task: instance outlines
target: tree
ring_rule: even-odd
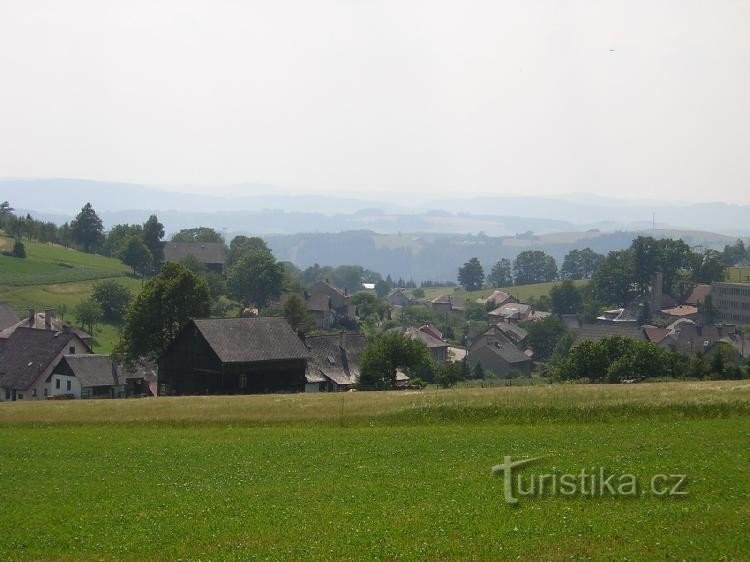
[[[485,376],[486,376],[484,368],[482,366],[481,362],[477,362],[474,367],[473,372],[472,370],[472,375],[475,380],[484,380]]]
[[[491,285],[498,288],[513,286],[512,265],[510,259],[502,258],[493,267],[488,279]]]
[[[283,310],[284,316],[294,331],[301,335],[303,335],[314,328],[314,319],[307,309],[304,301],[298,295],[292,295],[284,305]]]
[[[395,388],[397,370],[415,368],[421,364],[428,363],[430,359],[428,350],[421,342],[409,338],[399,332],[386,332],[370,342],[361,355],[360,364],[360,386],[382,389],[389,388]]]
[[[24,244],[19,240],[15,240],[11,254],[12,257],[21,258],[26,258],[26,253]]]
[[[151,215],[142,227],[143,235],[143,242],[149,250],[152,256],[154,268],[158,270],[164,259],[163,247],[162,240],[165,234],[164,225],[159,222],[156,215]]]
[[[335,268],[330,277],[332,283],[338,287],[346,290],[350,293],[354,293],[362,289],[362,284],[365,272],[364,268],[357,266],[344,265]]]
[[[133,237],[143,238],[143,229],[142,225],[119,224],[112,227],[107,234],[105,242],[102,249],[103,253],[108,256],[119,256],[129,239]]]
[[[258,237],[248,237],[243,235],[239,235],[232,239],[230,243],[227,259],[227,265],[230,267],[239,260],[239,258],[246,254],[259,251],[261,252],[272,253],[263,239]]]
[[[726,266],[731,267],[736,265],[741,262],[745,261],[748,257],[747,251],[745,247],[743,239],[737,239],[734,245],[725,245],[723,253],[724,263]]]
[[[625,306],[630,300],[633,294],[634,263],[632,250],[610,251],[592,280],[592,290],[594,299],[607,305]]]
[[[567,314],[576,314],[583,311],[583,296],[580,290],[574,284],[571,280],[564,280],[561,284],[557,284],[552,287],[549,294],[551,301],[552,312],[558,315]]]
[[[518,254],[514,263],[514,276],[516,285],[543,283],[553,281],[557,276],[557,266],[553,257],[540,250],[528,250]]]
[[[360,292],[353,295],[351,302],[356,306],[360,317],[366,318],[374,314],[380,320],[384,319],[385,315],[389,309],[389,305],[372,293]]]
[[[147,281],[144,288],[128,310],[120,341],[117,346],[116,353],[124,357],[126,361],[132,363],[143,357],[156,361],[191,318],[206,318],[210,312],[210,299],[208,286],[205,281],[177,263],[165,263],[158,275]]]
[[[697,254],[694,267],[694,280],[699,283],[704,283],[709,284],[718,281],[723,281],[725,277],[724,256],[716,250],[708,249],[702,254]]]
[[[183,229],[172,236],[172,242],[189,242],[218,243],[223,243],[224,241],[222,237],[218,232],[211,228],[205,227],[196,227],[198,228]]]
[[[437,369],[437,373],[435,379],[440,386],[444,388],[449,388],[454,386],[460,381],[465,380],[462,363],[454,362],[450,362],[442,365]]]
[[[230,293],[246,307],[253,305],[261,308],[265,307],[272,298],[280,297],[284,279],[284,272],[283,268],[270,253],[262,251],[255,251],[244,255],[230,269],[228,277],[228,286]]]
[[[483,321],[487,319],[487,310],[486,306],[472,301],[466,301],[465,308],[464,312],[466,320],[473,321]]]
[[[89,298],[81,301],[74,309],[74,315],[82,328],[87,330],[89,334],[94,335],[94,326],[102,317],[102,310],[98,303],[92,299]]]
[[[70,226],[73,240],[77,244],[82,248],[84,252],[91,253],[102,245],[104,240],[102,220],[98,216],[90,203],[87,202]]]
[[[575,280],[586,279],[590,279],[595,273],[601,265],[605,258],[604,256],[595,252],[590,248],[585,248],[581,250],[575,249],[569,252],[565,257],[560,272],[561,278]]]
[[[153,262],[153,256],[141,238],[137,236],[131,236],[125,243],[119,255],[122,262],[132,268],[134,275],[139,273],[144,276],[151,269]]]
[[[93,290],[91,299],[98,304],[102,312],[102,318],[112,322],[118,322],[122,321],[132,300],[132,295],[128,289],[120,283],[114,280],[105,280],[95,284]]]
[[[554,316],[550,316],[540,321],[526,323],[523,328],[528,332],[527,341],[528,344],[534,352],[534,361],[545,361],[550,358],[558,342],[564,335],[568,331],[560,319]]]
[[[381,279],[375,283],[375,291],[376,295],[380,298],[385,298],[388,294],[390,290],[389,284],[385,281]]]
[[[483,269],[477,257],[473,257],[458,270],[458,282],[464,287],[466,291],[475,291],[481,289],[483,285],[485,277]]]

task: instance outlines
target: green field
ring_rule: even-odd
[[[532,298],[538,299],[539,297],[548,295],[551,288],[560,282],[550,282],[536,284],[522,285],[500,288],[498,289],[512,295],[521,302],[525,302]],[[431,300],[445,294],[449,294],[460,300],[472,301],[480,297],[484,298],[490,295],[496,289],[484,289],[477,291],[468,292],[460,287],[433,287],[429,288],[425,288],[425,299]],[[577,280],[573,283],[578,287],[586,286],[589,282],[588,280]]]
[[[421,392],[171,398],[132,400],[0,404],[0,479],[3,483],[3,508],[0,512],[0,557],[4,560],[176,560],[323,559],[497,560],[502,559],[745,559],[750,551],[750,477],[747,466],[750,437],[750,382],[719,382],[607,386],[566,385]],[[514,508],[503,501],[503,480],[490,471],[506,454],[518,458],[549,455],[527,472],[575,471],[600,466],[646,478],[658,473],[689,475],[685,497],[527,497]]]
[[[141,281],[129,276],[130,270],[118,260],[97,255],[88,254],[59,246],[25,241],[27,258],[21,259],[0,255],[0,302],[9,302],[22,318],[31,307],[38,312],[50,307],[59,310],[64,305],[68,312],[64,319],[74,324],[73,309],[80,301],[89,297],[96,282],[106,278],[116,279],[136,294],[141,289]],[[102,323],[97,326],[94,335],[96,339],[95,352],[109,353],[119,338],[117,327],[110,324]],[[0,237],[0,249],[8,249],[13,241],[6,237]]]

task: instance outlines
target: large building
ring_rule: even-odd
[[[713,305],[718,314],[718,319],[726,323],[743,324],[750,324],[750,283],[739,283],[717,282],[712,284],[711,293]]]

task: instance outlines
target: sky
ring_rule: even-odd
[[[298,191],[395,197],[409,192],[423,198],[462,194],[539,194],[594,193],[605,196],[750,203],[750,0],[452,1],[304,0],[300,1],[88,0],[0,0],[0,177],[68,177],[144,183],[200,192],[248,194],[247,183],[275,185]]]

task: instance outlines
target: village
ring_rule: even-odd
[[[127,312],[122,341],[112,355],[93,352],[95,337],[84,330],[85,317],[76,324],[64,320],[56,309],[28,310],[21,318],[8,303],[0,303],[0,401],[156,397],[161,396],[352,391],[357,390],[418,390],[431,383],[447,388],[466,380],[482,386],[570,380],[618,382],[636,382],[650,378],[743,378],[750,353],[750,336],[743,327],[750,324],[750,283],[717,280],[705,283],[690,280],[680,285],[681,297],[663,290],[676,285],[659,265],[646,278],[637,270],[617,309],[586,307],[587,293],[570,278],[595,282],[611,261],[621,259],[614,252],[576,277],[566,260],[567,279],[552,278],[549,293],[522,303],[512,288],[498,289],[485,279],[479,263],[471,259],[458,271],[459,285],[425,289],[400,280],[403,285],[379,278],[375,283],[349,274],[348,287],[337,287],[328,276],[282,287],[282,270],[261,240],[238,236],[228,247],[223,241],[158,241],[161,268],[143,281],[146,287]],[[584,344],[607,345],[626,340],[634,363],[620,371],[575,376],[574,351]],[[209,305],[227,297],[206,294],[204,279],[234,287],[239,307],[233,314]],[[649,349],[660,349],[663,367],[635,367]],[[179,287],[163,289],[152,301],[139,301],[150,286],[167,285],[175,279]],[[260,287],[256,280],[270,274],[277,273],[276,286]],[[158,312],[167,298],[191,302]],[[131,260],[134,273],[146,277],[146,270]],[[130,237],[119,255],[127,262]],[[657,241],[637,239],[634,248]],[[335,272],[319,268],[318,277]],[[18,221],[5,228],[18,231]],[[588,360],[597,352],[587,347]],[[154,336],[165,325],[166,335]],[[199,228],[190,234],[204,236]],[[599,302],[616,302],[617,296]]]

